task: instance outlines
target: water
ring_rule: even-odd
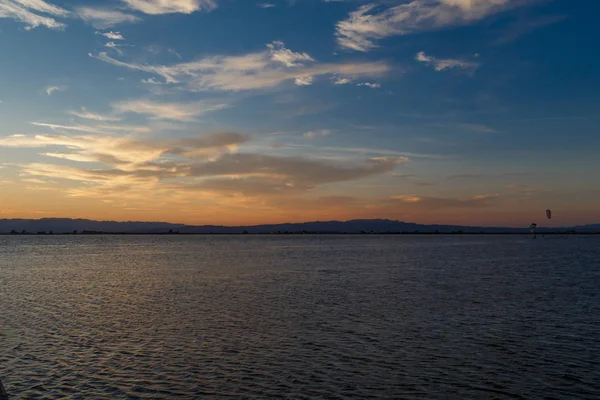
[[[599,399],[600,393],[600,236],[546,237],[533,241],[523,236],[53,236],[10,237],[0,237],[0,376],[12,399],[171,399],[281,398],[492,399]]]

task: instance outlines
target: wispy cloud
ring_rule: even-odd
[[[121,11],[110,9],[87,7],[80,7],[75,10],[75,12],[78,16],[85,21],[92,24],[95,28],[102,29],[109,28],[122,23],[132,23],[140,21],[140,18],[134,15],[125,13]]]
[[[8,2],[16,3],[20,5],[28,8],[35,11],[47,14],[64,17],[70,15],[69,11],[54,5],[46,2],[42,0],[13,0]]]
[[[172,49],[168,49],[167,51],[172,54],[176,56],[178,59],[182,59],[182,57],[176,50],[171,48]]]
[[[124,40],[124,38],[120,32],[116,32],[110,31],[108,32],[97,32],[95,33],[101,35],[111,40]]]
[[[10,18],[25,23],[27,30],[42,26],[53,29],[63,29],[67,26],[65,24],[57,21],[54,18],[41,15],[37,13],[52,15],[54,17],[66,17],[70,15],[69,11],[41,0],[0,0],[0,18]]]
[[[511,184],[506,186],[510,194],[527,198],[539,193],[541,193],[544,191],[532,187],[527,185],[517,184]]]
[[[108,133],[117,132],[124,132],[129,134],[134,133],[147,133],[153,130],[155,128],[147,125],[130,125],[132,124],[125,125],[105,124],[101,124],[94,127],[104,132],[110,132]],[[163,130],[164,127],[157,123],[156,130]],[[168,129],[169,127],[165,127]]]
[[[119,121],[120,119],[119,117],[97,114],[89,112],[85,107],[82,107],[81,111],[69,111],[70,114],[83,119],[87,119],[97,121]]]
[[[57,130],[76,131],[92,133],[104,133],[104,131],[100,129],[83,125],[66,125],[54,124],[38,122],[31,122],[32,125],[49,128],[53,130]]]
[[[266,51],[237,56],[217,56],[209,57],[193,62],[176,64],[171,66],[130,63],[117,60],[104,53],[90,56],[113,65],[156,75],[162,77],[166,83],[182,85],[185,89],[193,91],[235,91],[271,88],[279,85],[286,81],[293,80],[299,84],[309,83],[317,77],[324,75],[361,76],[381,76],[391,69],[387,63],[381,62],[341,63],[318,64],[308,53],[297,53],[285,48],[282,42],[274,42],[267,45]]]
[[[65,91],[67,88],[64,86],[49,86],[45,88],[45,93],[49,96],[51,96],[53,93],[58,92]]]
[[[485,207],[491,205],[495,200],[499,198],[499,194],[485,194],[467,198],[443,198],[412,195],[398,195],[393,197],[393,200],[399,201],[406,204],[410,204],[428,209],[435,208],[468,208]]]
[[[307,53],[297,53],[290,50],[286,48],[283,42],[279,41],[275,41],[266,45],[270,50],[271,60],[279,63],[287,67],[296,67],[303,66],[307,62],[312,62],[316,61]]]
[[[409,158],[443,159],[453,158],[452,156],[439,154],[420,153],[399,151],[391,149],[370,148],[352,147],[344,147],[318,146],[319,151],[328,151],[335,154],[355,154],[364,157],[372,157],[383,156],[387,157],[404,158],[407,162]],[[297,148],[304,148],[307,153],[310,153],[317,150],[315,146],[304,144],[287,144],[286,147]]]
[[[297,77],[295,80],[295,84],[299,86],[307,86],[312,84],[314,79],[312,76],[300,76],[302,77]]]
[[[382,86],[379,84],[375,83],[363,82],[365,83],[360,83],[356,85],[359,86],[365,86],[373,89],[377,88],[379,88]]]
[[[336,36],[340,46],[348,49],[365,52],[377,47],[376,41],[390,36],[403,35],[473,23],[493,14],[501,12],[509,8],[529,3],[529,0],[415,0],[390,7],[378,6],[374,4],[367,4],[350,13],[348,19],[339,22],[336,27]]]
[[[405,173],[394,173],[393,176],[398,178],[407,179],[412,179],[417,177],[413,174]]]
[[[432,127],[451,130],[454,131],[460,131],[464,132],[467,131],[477,133],[483,133],[487,134],[496,133],[497,130],[487,125],[480,123],[427,123],[420,126]]]
[[[416,54],[415,59],[416,60],[431,66],[437,71],[443,71],[449,69],[457,68],[462,69],[467,69],[472,71],[478,68],[479,64],[474,62],[470,62],[462,60],[456,59],[442,59],[427,55],[426,53],[422,51]]]
[[[233,132],[224,132],[181,139],[142,139],[99,134],[78,136],[60,135],[40,135],[34,136],[16,135],[0,138],[0,147],[54,149],[60,149],[40,154],[51,159],[61,159],[81,163],[104,163],[107,168],[84,168],[61,164],[45,163],[11,164],[12,167],[20,168],[21,174],[29,179],[53,178],[71,180],[82,184],[68,192],[73,196],[91,196],[95,198],[116,195],[121,199],[134,195],[141,199],[146,199],[160,190],[171,193],[198,192],[210,195],[276,196],[295,195],[312,191],[315,187],[331,183],[352,181],[391,172],[407,159],[392,157],[378,157],[366,159],[362,162],[334,162],[302,157],[270,156],[252,153],[234,153],[239,145],[247,141],[249,137]]]
[[[317,160],[312,160],[299,157],[284,157],[237,153],[235,154],[226,154],[217,160],[203,164],[193,165],[190,171],[190,175],[199,177],[217,175],[270,178],[276,182],[280,180],[292,187],[299,187],[306,191],[316,185],[337,182],[349,181],[389,172],[405,160],[393,158],[371,158],[361,165],[351,164],[339,164]]]
[[[275,4],[269,3],[261,3],[257,4],[257,7],[262,8],[271,8],[276,6]]]
[[[93,135],[72,136],[68,135],[38,135],[34,136],[16,135],[0,138],[0,147],[23,148],[32,148],[63,147],[63,152],[42,153],[48,157],[66,159],[82,162],[99,162],[110,166],[115,165],[120,165],[121,170],[93,171],[88,174],[104,175],[104,180],[114,176],[123,176],[134,172],[139,176],[151,176],[169,173],[174,176],[178,174],[173,168],[179,165],[160,157],[168,155],[187,158],[195,158],[199,156],[232,151],[240,144],[247,141],[249,137],[233,132],[218,132],[213,134],[177,139],[141,139],[129,136]],[[183,168],[181,173],[185,172],[187,168]]]
[[[152,130],[149,126],[133,125],[123,125],[103,124],[91,126],[87,125],[67,125],[38,122],[31,122],[32,125],[48,128],[58,132],[68,132],[72,131],[90,133],[99,133],[108,134],[117,132],[136,133],[146,133]]]
[[[123,45],[116,44],[114,41],[108,41],[104,46],[108,48],[112,49],[118,54],[122,56],[123,55],[123,51],[121,48]]]
[[[133,113],[146,115],[153,119],[159,119],[189,122],[196,121],[198,117],[209,112],[221,110],[227,107],[227,104],[217,103],[212,103],[204,101],[189,103],[159,103],[144,99],[139,100],[133,100],[115,103],[112,106],[116,113]]]
[[[471,179],[475,180],[482,179],[487,179],[495,177],[523,177],[531,175],[530,173],[526,172],[516,172],[514,173],[509,173],[489,174],[473,173],[469,173],[455,174],[447,176],[446,179],[450,180],[459,179],[464,179],[468,180]]]
[[[538,29],[560,22],[568,17],[565,15],[546,15],[539,17],[530,17],[526,19],[520,19],[511,24],[501,33],[497,39],[492,42],[493,45],[499,45],[509,43],[514,41],[518,38]]]
[[[394,173],[393,175],[394,177],[409,180],[414,186],[423,187],[434,186],[435,184],[427,182],[420,181],[416,181],[417,177],[415,174],[405,173]],[[408,196],[409,202],[410,202],[411,197],[413,202],[418,200],[415,200],[420,198],[417,196]],[[407,196],[400,196],[400,198],[405,197]]]
[[[162,85],[163,83],[157,80],[153,77],[151,77],[147,79],[140,79],[141,83],[155,85]]]
[[[189,14],[198,11],[210,11],[217,7],[215,0],[122,0],[131,9],[152,15],[178,13]]]
[[[339,85],[343,85],[352,83],[355,79],[356,78],[350,77],[334,77],[332,80],[334,84]]]
[[[314,138],[320,136],[327,136],[331,134],[331,130],[327,129],[323,129],[321,130],[313,131],[309,131],[304,134],[305,137],[310,138]]]
[[[464,124],[459,124],[458,127],[462,129],[480,133],[493,133],[497,132],[496,130],[488,126],[483,124],[473,123],[462,123]]]
[[[356,81],[356,77],[354,76],[338,76],[332,78],[332,82],[336,85],[341,85],[352,84]],[[369,87],[373,89],[382,87],[381,86],[381,85],[377,83],[365,82],[361,82],[356,84],[356,86],[362,86]]]

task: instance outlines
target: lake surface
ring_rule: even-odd
[[[12,399],[171,399],[288,398],[309,399],[600,399],[600,236],[540,237],[536,240],[523,236],[397,236],[63,236],[0,237],[0,376]]]

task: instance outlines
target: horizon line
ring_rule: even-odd
[[[213,224],[190,224],[177,222],[157,221],[129,220],[108,220],[84,218],[60,217],[43,217],[39,218],[0,218],[0,221],[32,221],[55,220],[88,221],[92,222],[105,223],[159,224],[178,225],[186,227],[210,227],[233,228],[246,228],[270,226],[285,225],[296,225],[316,223],[348,223],[362,221],[387,221],[397,223],[426,226],[454,227],[475,228],[502,229],[526,229],[530,223],[517,226],[483,225],[472,225],[433,223],[426,223],[410,222],[402,220],[386,218],[359,218],[343,220],[311,220],[299,222],[287,222],[269,223],[249,224],[235,225]],[[591,222],[583,224],[556,226],[538,226],[538,229],[562,229],[600,225],[600,222]]]

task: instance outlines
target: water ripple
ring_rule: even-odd
[[[600,295],[600,239],[588,237],[567,237],[531,242],[518,237],[329,236],[215,237],[90,236],[0,237],[0,376],[12,398],[43,399],[69,398],[180,399],[284,398],[305,399],[600,399]]]

